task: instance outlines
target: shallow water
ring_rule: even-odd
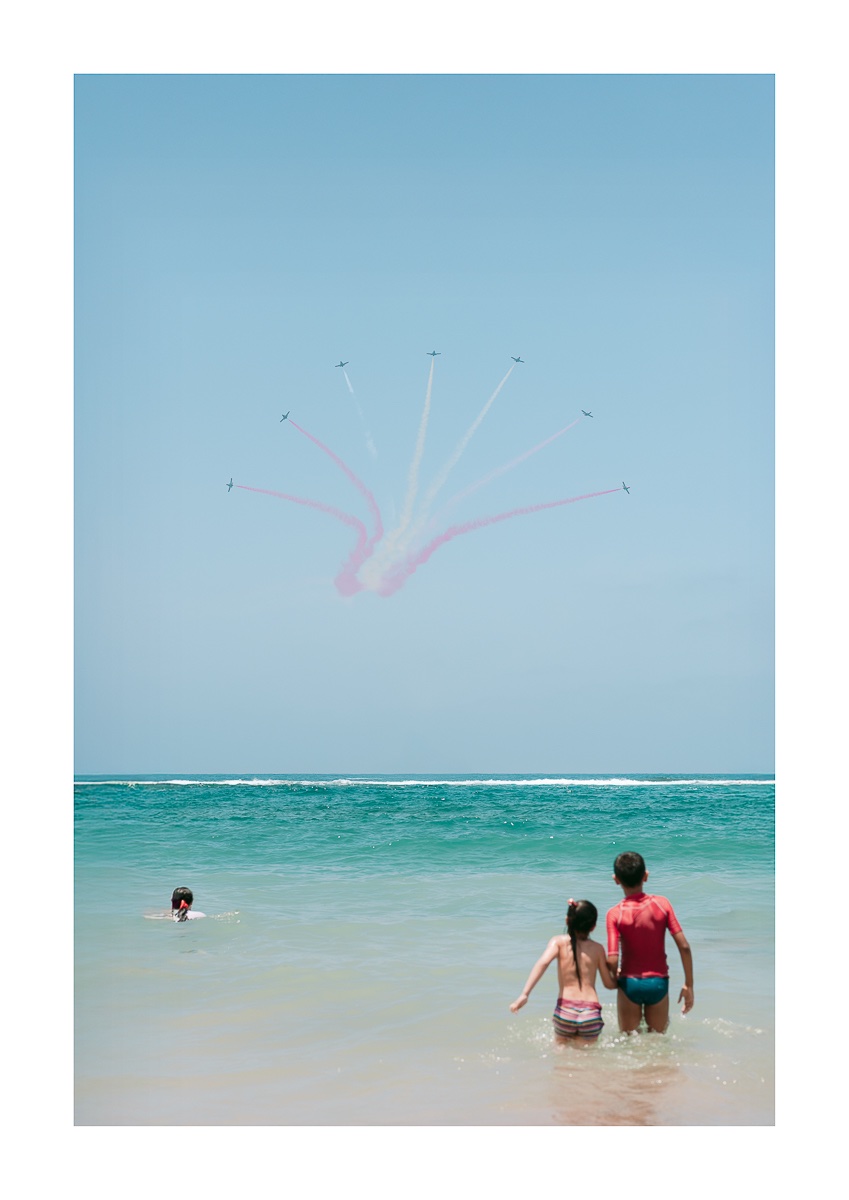
[[[78,781],[76,790],[76,1122],[83,1125],[428,1125],[761,1125],[773,1123],[773,783],[768,779],[634,779],[419,780],[245,779]],[[557,991],[551,967],[519,1015],[507,1010],[550,935],[562,931],[565,902],[572,894],[592,899],[602,916],[622,895],[610,878],[614,855],[631,847],[644,853],[651,876],[646,889],[669,896],[695,952],[696,1007],[685,1019],[675,1009],[666,1037],[618,1035],[614,994],[601,992],[606,1025],[598,1046],[555,1046],[549,1022]],[[189,885],[207,918],[178,925],[167,919],[143,919],[165,908],[176,885]],[[668,946],[673,1001],[683,980],[676,949]]]

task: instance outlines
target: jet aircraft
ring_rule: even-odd
[[[581,410],[584,416],[592,418],[593,414],[592,413],[582,409]]]
[[[630,488],[623,482],[622,486],[626,493],[630,494]]]
[[[515,362],[519,363],[523,363],[525,361],[519,357],[511,356]]]
[[[289,417],[291,409],[287,413],[283,414],[279,422],[283,422]]]
[[[338,368],[349,364],[349,360],[345,360],[347,361],[340,361],[340,363],[334,365]]]
[[[232,489],[233,485],[233,480],[231,476],[231,479],[227,485],[226,484],[228,492]]]
[[[433,352],[427,352],[430,356],[434,357],[442,354],[440,353],[442,352],[431,351]]]

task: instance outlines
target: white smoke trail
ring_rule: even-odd
[[[435,358],[432,358],[429,372],[425,399],[419,426],[415,448],[409,469],[407,490],[402,509],[401,517],[397,525],[387,533],[383,546],[367,569],[368,574],[374,577],[375,582],[380,578],[386,566],[390,565],[396,557],[399,544],[412,519],[412,515],[418,490],[418,476],[425,445],[430,412],[435,363]]]
[[[415,450],[408,474],[408,487],[397,532],[401,534],[410,522],[418,488],[418,473],[424,450],[431,403],[432,388],[436,358],[432,358],[430,368],[423,411],[420,421]]]
[[[500,392],[515,368],[513,363],[483,407],[426,493],[418,519],[410,532],[405,536],[401,537],[398,544],[392,548],[404,552],[426,525],[429,519],[431,505],[459,460]]]
[[[343,368],[343,375],[350,394],[353,398],[365,438],[367,450],[374,460],[379,456],[371,434],[367,427],[364,415],[361,407],[356,397],[354,389],[346,370]]]
[[[450,473],[459,460],[487,413],[492,404],[509,378],[515,367],[515,363],[507,372],[459,443],[452,455],[430,487],[424,499],[422,519],[424,519],[431,503],[447,480]]]
[[[450,508],[464,498],[481,488],[501,475],[511,470],[576,426],[584,418],[578,417],[567,425],[530,449],[490,472],[485,476],[467,487],[449,499],[437,515],[441,516]]]

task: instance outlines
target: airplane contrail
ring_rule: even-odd
[[[363,586],[356,577],[359,568],[368,556],[368,532],[364,523],[354,516],[326,503],[277,491],[236,484],[237,488],[271,496],[319,510],[356,529],[358,533],[357,543],[334,581],[338,591],[344,595],[352,595],[361,590]]]
[[[383,525],[379,507],[372,493],[347,464],[337,455],[318,439],[290,418],[288,423],[300,433],[309,439],[336,463],[365,498],[372,515],[374,526],[372,537],[368,540],[366,558],[373,552],[373,547],[383,536]]]
[[[449,527],[414,554],[409,556],[401,565],[387,575],[376,589],[381,596],[388,597],[398,590],[414,572],[430,558],[437,549],[458,536],[519,516],[537,512],[620,491],[621,487],[601,491],[515,509],[488,517],[484,517]]]
[[[347,384],[349,392],[353,395],[354,391],[353,387],[345,369],[343,367],[343,375]]]
[[[569,424],[535,446],[507,463],[494,470],[479,480],[455,495],[448,500],[443,510],[447,509],[501,475],[512,469],[564,434],[580,422],[582,418],[578,417]]]

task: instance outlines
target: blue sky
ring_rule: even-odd
[[[773,81],[771,75],[81,76],[76,77],[75,314],[76,769],[81,772],[463,772],[771,771],[773,767]],[[456,507],[458,521],[628,483],[634,489],[480,529],[441,548],[394,596],[339,596],[332,581],[352,545],[351,531],[317,511],[224,486],[228,481],[310,497],[368,519],[361,497],[329,460],[278,418],[285,410],[344,459],[373,492],[388,524],[402,506],[434,347],[438,350],[421,483],[435,476],[512,363],[516,366],[452,474],[446,497],[542,440],[588,408],[595,416]],[[333,363],[346,358],[354,397]]]

